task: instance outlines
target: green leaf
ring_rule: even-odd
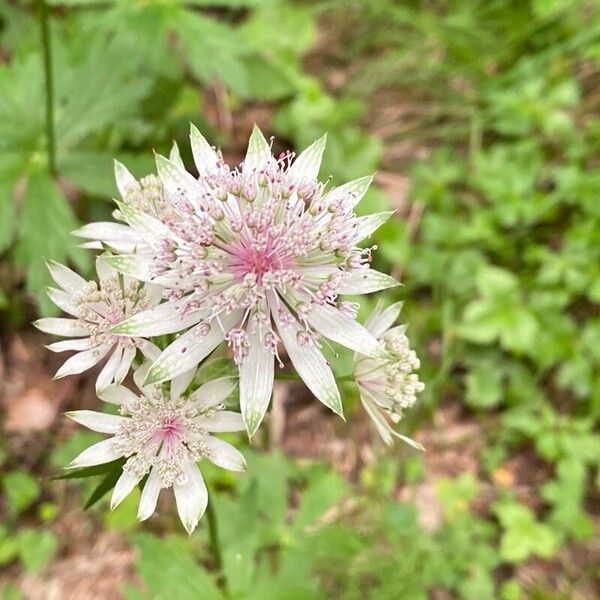
[[[17,516],[28,508],[38,499],[41,490],[38,481],[33,477],[24,471],[12,471],[3,475],[2,482],[9,512],[13,517]]]
[[[19,531],[17,538],[17,542],[20,557],[27,572],[32,573],[38,572],[48,563],[55,553],[57,546],[57,540],[55,536],[51,531],[37,530],[27,528]]]
[[[53,477],[54,480],[73,479],[77,479],[90,477],[108,473],[112,473],[117,470],[122,468],[122,467],[125,462],[125,458],[121,458],[107,463],[85,467],[80,469],[70,470]]]
[[[40,174],[31,177],[27,183],[27,189],[22,204],[18,232],[18,240],[15,250],[15,261],[27,270],[27,289],[35,294],[42,314],[56,314],[56,308],[46,295],[46,287],[53,283],[44,261],[50,259],[62,263],[73,261],[81,270],[86,270],[90,263],[90,257],[83,249],[77,248],[77,241],[70,233],[79,225],[68,203],[54,181],[48,175]]]
[[[85,510],[89,509],[101,499],[110,491],[113,489],[122,473],[125,459],[120,459],[109,464],[113,466],[106,474],[96,488],[95,488],[85,504]]]

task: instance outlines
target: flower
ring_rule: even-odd
[[[55,262],[48,262],[48,267],[53,278],[61,289],[51,287],[48,291],[49,296],[58,307],[76,318],[43,318],[33,323],[37,328],[47,333],[73,338],[53,343],[48,346],[51,351],[58,352],[73,350],[79,351],[67,360],[57,372],[55,378],[80,373],[94,366],[110,353],[109,357],[96,381],[96,389],[101,390],[112,383],[121,383],[127,374],[138,348],[147,356],[155,358],[160,353],[154,344],[141,338],[119,335],[110,331],[113,326],[137,313],[153,307],[160,301],[161,288],[151,284],[145,284],[126,276],[119,276],[118,272],[100,258],[95,262],[99,281],[87,281],[67,267]]]
[[[366,328],[382,343],[387,353],[386,357],[372,358],[356,352],[354,363],[354,378],[357,383],[362,404],[374,423],[379,434],[388,445],[392,445],[394,435],[416,448],[423,450],[422,446],[413,440],[396,432],[389,424],[385,414],[396,424],[401,420],[404,410],[414,405],[417,399],[417,394],[424,390],[424,385],[413,371],[421,366],[415,352],[409,348],[409,341],[405,333],[406,325],[392,326],[400,314],[402,303],[398,302],[383,310],[379,304],[365,323]]]
[[[124,386],[112,385],[100,392],[101,400],[120,405],[120,416],[81,409],[67,414],[70,418],[94,431],[113,435],[89,447],[73,460],[69,468],[87,467],[106,463],[125,457],[122,472],[112,493],[111,508],[115,508],[147,474],[148,475],[140,498],[138,518],[143,521],[154,514],[160,489],[173,487],[179,517],[190,535],[206,509],[208,498],[206,486],[196,463],[204,457],[221,467],[233,471],[244,471],[245,461],[239,450],[210,433],[242,431],[244,427],[240,413],[224,410],[224,401],[235,387],[235,381],[230,378],[214,379],[204,384],[189,396],[184,394],[194,374],[194,370],[176,377],[171,383],[168,395],[159,385],[144,386],[143,382],[149,363],[134,372],[134,379],[141,392],[139,396]]]
[[[273,158],[270,145],[255,126],[242,167],[231,169],[193,126],[190,139],[199,179],[186,172],[175,147],[170,159],[158,155],[156,161],[162,192],[158,205],[149,208],[133,198],[146,190],[120,163],[116,167],[117,183],[123,198],[117,216],[127,224],[108,223],[88,225],[76,234],[119,249],[119,255],[106,257],[106,261],[124,274],[163,286],[165,302],[120,323],[111,330],[123,336],[152,336],[187,330],[163,351],[148,372],[148,382],[164,382],[194,367],[224,340],[232,349],[240,374],[240,406],[249,435],[254,433],[262,420],[270,400],[279,341],[283,343],[292,364],[313,394],[336,413],[343,415],[340,395],[331,369],[321,350],[323,337],[373,357],[383,352],[376,339],[355,320],[357,305],[340,300],[339,295],[368,293],[398,284],[393,278],[369,268],[371,249],[358,248],[358,243],[367,237],[391,215],[390,211],[358,218],[352,211],[369,187],[372,177],[364,177],[328,191],[317,178],[325,143],[324,136],[296,157],[288,152]]]

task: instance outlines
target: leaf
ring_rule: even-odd
[[[72,261],[82,270],[88,269],[90,264],[90,256],[82,249],[76,247],[77,241],[70,233],[79,225],[68,203],[55,183],[48,175],[41,174],[30,177],[22,204],[18,232],[18,239],[15,251],[15,262],[27,269],[27,289],[35,294],[42,314],[56,314],[56,309],[51,301],[47,298],[46,291],[47,286],[53,283],[44,261],[51,259],[61,263]]]
[[[85,511],[89,509],[101,499],[110,491],[115,487],[117,481],[121,475],[125,459],[120,459],[111,463],[113,466],[106,474],[102,480],[90,495],[84,507]]]
[[[29,528],[19,530],[17,537],[17,542],[20,557],[27,572],[32,573],[40,571],[50,560],[55,553],[57,546],[57,540],[55,536],[51,531],[43,530],[36,530]]]
[[[66,471],[65,473],[52,477],[53,480],[76,479],[85,478],[105,474],[116,469],[122,469],[125,459],[120,457],[119,459],[106,463],[83,468],[79,469]]]
[[[9,512],[14,518],[28,508],[38,499],[41,491],[38,481],[33,477],[24,471],[13,471],[4,474],[2,478],[2,484]]]

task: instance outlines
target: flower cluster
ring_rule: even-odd
[[[372,178],[367,176],[333,188],[317,179],[326,138],[319,139],[296,157],[289,152],[273,157],[270,144],[256,126],[252,133],[244,162],[233,169],[193,126],[191,145],[198,178],[186,171],[175,145],[169,157],[156,156],[157,173],[137,181],[123,165],[116,163],[116,178],[121,197],[113,214],[116,222],[90,223],[74,233],[86,240],[83,246],[104,251],[96,260],[100,283],[87,282],[65,267],[53,263],[48,266],[60,289],[50,289],[51,299],[75,319],[41,319],[36,325],[45,332],[75,338],[49,345],[53,351],[78,350],[61,368],[56,376],[82,372],[112,352],[96,383],[101,398],[120,393],[122,417],[113,417],[103,431],[115,434],[103,447],[80,456],[75,465],[116,456],[128,458],[112,498],[115,504],[147,475],[140,510],[142,519],[153,511],[159,487],[173,487],[185,527],[192,529],[204,508],[206,493],[194,463],[204,457],[227,468],[243,464],[206,433],[213,431],[236,431],[240,423],[251,437],[264,419],[271,397],[276,363],[282,366],[282,349],[314,396],[337,414],[344,415],[334,373],[322,349],[328,339],[357,353],[355,374],[364,405],[387,442],[392,430],[381,411],[397,422],[403,410],[413,404],[422,385],[412,372],[419,364],[400,328],[384,333],[398,315],[396,308],[376,312],[363,327],[356,319],[359,305],[342,297],[372,293],[398,284],[392,277],[371,268],[371,247],[362,244],[392,213],[386,212],[359,217],[353,211],[367,191]],[[239,415],[219,412],[221,399],[208,404],[179,386],[181,381],[190,381],[197,368],[220,344],[228,347],[239,374]],[[143,395],[135,399],[120,386],[138,354],[147,362],[134,373]],[[76,414],[75,419],[91,427],[107,417]],[[192,487],[199,498],[192,512],[183,509]],[[161,350],[151,340],[161,335],[171,339]],[[164,398],[160,384],[171,381],[171,397]]]

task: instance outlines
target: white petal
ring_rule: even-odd
[[[65,340],[57,342],[52,343],[46,346],[46,348],[53,352],[59,352],[77,350],[75,351],[80,351],[88,349],[92,346],[89,338],[77,338],[70,340]]]
[[[244,359],[239,369],[240,377],[240,407],[249,437],[253,436],[263,419],[271,398],[274,378],[274,354],[266,347],[258,332],[254,321],[252,319],[249,332],[250,340],[249,353]]]
[[[98,376],[95,386],[97,394],[105,388],[114,382],[115,373],[121,360],[123,352],[121,346],[116,345],[114,350]]]
[[[49,297],[53,302],[57,306],[67,313],[74,316],[78,316],[78,309],[72,299],[72,296],[66,292],[52,287],[47,288],[47,293]]]
[[[181,303],[166,302],[164,303],[136,314],[112,328],[110,332],[130,336],[139,336],[148,337],[161,335],[177,332],[196,324],[207,314],[206,311],[195,311],[182,315],[178,309]]]
[[[307,318],[310,325],[318,332],[324,336],[348,348],[367,356],[376,357],[386,354],[375,337],[364,327],[353,319],[345,315],[338,309],[329,305],[314,305]]]
[[[111,346],[107,345],[86,350],[76,354],[69,358],[60,368],[54,377],[55,380],[69,375],[78,374],[94,366],[106,355]]]
[[[180,152],[177,144],[174,140],[169,156],[169,160],[175,164],[182,169],[185,169],[185,166],[181,158]]]
[[[255,124],[252,133],[250,137],[247,151],[243,165],[243,172],[245,173],[257,171],[263,167],[268,162],[271,157],[271,149],[269,144],[260,130]]]
[[[136,394],[127,388],[121,385],[111,385],[99,391],[98,396],[103,401],[119,405],[126,405],[136,401],[138,397]]]
[[[396,302],[384,310],[380,311],[380,303],[366,321],[365,326],[376,338],[380,338],[394,323],[398,319],[402,306],[403,302]]]
[[[370,236],[375,231],[393,215],[395,211],[385,211],[376,213],[365,216],[356,218],[357,228],[355,232],[355,238],[357,242]]]
[[[114,442],[114,438],[110,438],[99,442],[89,447],[76,457],[66,468],[78,468],[91,466],[108,463],[121,457],[122,453],[118,450]]]
[[[120,254],[120,255],[100,257],[100,260],[106,261],[108,264],[123,274],[128,275],[138,280],[151,282],[154,279],[150,271],[148,258],[138,254]]]
[[[151,359],[141,364],[134,372],[133,376],[134,382],[139,390],[143,391],[145,387],[144,382],[152,363]]]
[[[118,271],[113,267],[108,264],[102,257],[111,256],[107,253],[107,254],[97,257],[95,266],[98,277],[101,280],[110,279],[118,277]]]
[[[123,349],[123,354],[115,373],[115,382],[118,384],[124,380],[128,373],[131,366],[132,362],[135,357],[136,353],[136,347],[127,347]]]
[[[401,285],[394,278],[386,274],[367,268],[369,269],[356,269],[351,272],[348,277],[344,279],[338,289],[339,294],[366,294]]]
[[[186,197],[196,205],[203,191],[202,187],[199,183],[193,176],[173,162],[158,154],[155,156],[158,174],[166,191],[176,197],[181,197],[182,193],[186,194]]]
[[[191,148],[196,167],[200,176],[204,176],[207,172],[215,167],[219,159],[217,154],[208,142],[195,126],[191,124],[190,131]]]
[[[139,340],[137,343],[138,347],[146,359],[147,358],[152,361],[157,359],[161,352],[160,348],[153,343],[147,340]]]
[[[138,519],[142,521],[148,519],[155,511],[161,486],[156,468],[152,468],[144,486],[141,496],[137,515]]]
[[[136,475],[132,469],[123,470],[123,471],[116,484],[112,494],[110,507],[112,511],[126,498],[141,480],[143,476]]]
[[[167,226],[157,219],[123,202],[116,201],[121,213],[129,225],[141,236],[151,244],[159,237],[170,237],[170,231]]]
[[[187,389],[195,376],[197,369],[193,368],[181,374],[176,377],[171,381],[170,390],[170,397],[173,402],[180,398],[182,394],[184,394]]]
[[[72,295],[82,290],[87,283],[85,279],[67,267],[54,261],[46,261],[46,263],[52,277],[61,288]]]
[[[119,223],[107,222],[97,222],[85,225],[78,229],[72,232],[74,236],[90,239],[103,241],[112,244],[120,242],[135,245],[143,244],[144,240],[137,232],[127,225]]]
[[[189,459],[183,463],[184,472],[186,479],[185,483],[179,483],[175,482],[173,486],[174,490],[178,513],[182,523],[189,534],[193,532],[206,509],[208,501],[208,492],[202,476],[197,466]]]
[[[278,331],[294,367],[304,382],[314,395],[324,404],[343,418],[343,409],[340,396],[332,370],[318,347],[313,343],[300,346],[297,340],[297,336],[300,328],[295,320],[289,325],[283,325],[278,310],[273,310],[272,312]],[[289,316],[292,315],[282,302],[280,309]],[[277,306],[272,292],[268,292],[271,297],[270,306]]]
[[[65,413],[69,418],[93,431],[103,433],[116,434],[119,430],[121,425],[127,420],[125,417],[87,410],[79,410]]]
[[[291,177],[301,181],[315,181],[318,175],[326,142],[326,135],[324,135],[303,151],[296,159],[291,166],[289,172]]]
[[[194,327],[182,335],[165,349],[152,366],[146,379],[146,384],[153,383],[159,383],[170,379],[198,365],[225,337],[223,330],[227,331],[238,322],[242,315],[242,311],[237,310],[221,319],[222,328],[213,320],[208,333],[203,336],[198,333],[199,326]]]
[[[233,471],[244,471],[246,467],[246,462],[244,456],[234,447],[228,443],[218,438],[211,436],[201,436],[201,443],[208,449],[209,453],[208,457],[211,462],[222,468]]]
[[[231,377],[221,377],[209,381],[200,386],[190,397],[190,401],[199,412],[203,412],[219,405],[224,402],[233,391],[237,383],[235,379]]]
[[[133,192],[140,188],[139,184],[130,172],[123,164],[116,160],[114,162],[115,176],[117,187],[122,197],[125,198]]]
[[[218,411],[211,417],[200,416],[195,418],[194,422],[207,432],[234,432],[243,431],[245,427],[241,414],[233,411]]]
[[[346,208],[349,210],[353,209],[365,195],[373,179],[373,176],[365,176],[342,185],[333,189],[323,197],[323,202],[326,204],[339,200],[343,201]]]
[[[90,332],[78,325],[78,321],[74,319],[62,318],[43,318],[34,322],[33,325],[40,330],[46,333],[68,337],[72,336],[75,337],[88,336]]]

